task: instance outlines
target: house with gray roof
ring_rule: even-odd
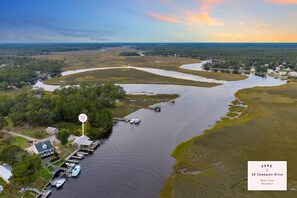
[[[34,153],[41,155],[41,157],[44,157],[49,156],[54,154],[54,148],[50,140],[45,140],[47,141],[41,142],[34,144],[34,148],[33,149]]]

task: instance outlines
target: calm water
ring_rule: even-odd
[[[227,83],[221,86],[212,88],[203,88],[167,85],[122,85],[127,92],[134,92],[174,93],[178,93],[182,96],[177,99],[175,104],[161,103],[162,109],[160,113],[142,109],[126,117],[139,117],[142,121],[139,126],[135,126],[125,123],[119,123],[113,128],[113,132],[109,139],[91,155],[80,162],[82,169],[81,174],[76,178],[69,178],[61,190],[53,189],[52,197],[69,197],[73,198],[84,197],[99,197],[103,198],[114,197],[136,198],[157,197],[160,190],[166,179],[170,176],[175,160],[171,157],[171,153],[178,144],[200,134],[207,128],[209,123],[214,123],[227,113],[228,105],[234,98],[234,93],[240,89],[256,86],[264,86],[279,85],[286,82],[270,78],[263,79],[252,75],[249,79],[242,81]]]

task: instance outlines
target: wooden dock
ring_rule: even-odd
[[[37,196],[41,198],[46,198],[50,196],[51,192],[51,190],[44,190]]]

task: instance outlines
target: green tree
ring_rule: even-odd
[[[68,143],[68,139],[70,135],[70,132],[68,130],[64,129],[63,129],[56,134],[56,138],[61,141],[62,144],[64,145]]]
[[[6,125],[7,127],[7,122],[5,118],[4,117],[0,115],[0,130],[2,130]]]
[[[26,157],[20,162],[16,163],[12,170],[13,177],[12,178],[13,182],[23,185],[27,185],[35,181],[39,175],[38,173],[40,172],[42,165],[42,161],[39,155],[32,155],[34,156]]]
[[[12,166],[17,163],[22,161],[22,160],[27,154],[26,152],[19,147],[15,145],[6,145],[8,146],[4,146],[0,151],[0,161],[4,162]]]

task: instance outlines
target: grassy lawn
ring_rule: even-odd
[[[12,144],[16,145],[23,149],[27,148],[28,147],[32,145],[29,143],[28,144],[28,140],[21,137],[14,136],[14,140]]]
[[[27,127],[23,126],[25,127],[17,127],[10,129],[13,131],[21,134],[24,135],[37,139],[43,139],[50,136],[50,134],[46,133],[45,130],[46,127],[32,127],[34,128]]]
[[[123,69],[115,69],[96,71],[87,72],[75,74],[69,76],[65,76],[52,79],[46,81],[45,84],[55,84],[53,85],[62,84],[68,84],[72,82],[95,82],[104,83],[109,82],[125,84],[165,84],[182,85],[189,86],[210,87],[215,86],[220,84],[214,83],[210,83],[193,81],[161,76],[134,69],[129,69],[125,68]]]
[[[151,105],[177,98],[180,95],[174,94],[170,94],[172,95],[166,94],[159,94],[155,95],[127,95],[125,99],[117,104],[115,108],[108,109],[112,112],[113,117],[120,118],[124,117],[137,110],[141,108],[147,107]]]
[[[297,170],[296,166],[297,162],[296,154],[297,150],[297,128],[296,124],[297,112],[297,82],[291,82],[285,85],[277,87],[268,87],[264,88],[258,87],[239,91],[236,95],[241,101],[249,106],[248,108],[238,108],[230,107],[233,112],[240,110],[242,111],[239,119],[224,119],[203,135],[192,139],[178,146],[172,155],[177,159],[177,163],[174,167],[175,173],[168,179],[161,192],[161,197],[232,197],[273,197],[296,197],[296,191],[290,190],[297,187]],[[247,192],[247,161],[267,161],[288,161],[288,192]],[[200,170],[200,174],[182,174],[181,170],[190,172]]]

